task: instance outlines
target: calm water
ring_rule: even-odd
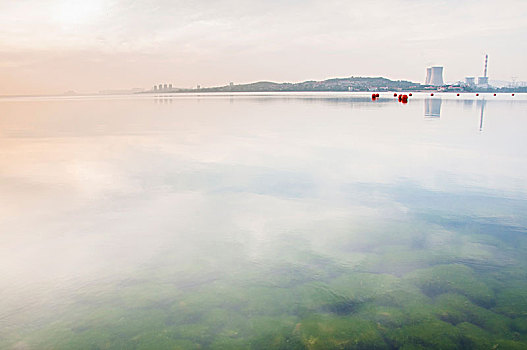
[[[491,96],[416,95],[405,106],[388,97],[372,102],[368,95],[350,94],[199,95],[0,99],[0,349],[292,349],[527,349],[527,96]]]

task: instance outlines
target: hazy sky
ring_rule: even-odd
[[[297,81],[352,76],[384,76],[389,78],[423,81],[427,65],[444,65],[446,81],[455,81],[469,75],[482,74],[484,54],[489,53],[489,74],[491,79],[510,80],[513,75],[519,80],[527,80],[527,1],[523,0],[391,0],[387,1],[315,0],[204,0],[200,1],[166,0],[0,0],[0,94],[62,93],[67,90],[86,91],[140,87],[149,88],[156,83],[171,83],[179,87],[222,85],[231,81],[238,83],[262,80],[283,81]]]

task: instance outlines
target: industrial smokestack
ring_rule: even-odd
[[[484,72],[484,76],[486,79],[487,75],[487,69],[488,59],[488,55],[487,53],[485,59]]]
[[[488,87],[488,78],[487,74],[488,60],[488,53],[485,57],[484,72],[484,73],[483,77],[479,77],[478,80],[478,85],[481,87]]]

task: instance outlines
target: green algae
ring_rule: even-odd
[[[511,327],[515,332],[517,332],[524,335],[522,338],[526,339],[527,337],[527,317],[519,317],[512,320]]]
[[[463,322],[468,322],[478,326],[494,334],[506,334],[510,332],[511,319],[474,304],[469,299],[462,295],[450,294],[444,294],[436,298],[435,303],[438,309],[437,316],[444,321],[456,325]]]
[[[505,314],[511,317],[527,317],[527,281],[521,282],[515,281],[511,281],[509,287],[501,289],[497,292],[496,303],[493,309],[497,312]]]
[[[54,349],[115,349],[119,348],[136,349],[197,349],[201,348],[220,349],[445,349],[467,348],[484,349],[499,343],[499,348],[514,349],[525,345],[525,319],[513,319],[477,304],[481,296],[451,276],[458,272],[464,279],[468,276],[477,277],[470,269],[448,266],[439,266],[440,270],[426,271],[418,270],[416,274],[400,278],[389,275],[358,273],[343,274],[325,283],[308,281],[293,288],[245,287],[236,285],[211,285],[189,293],[178,294],[177,298],[166,304],[156,301],[155,295],[139,299],[134,308],[112,310],[96,309],[79,316],[75,322],[55,325],[55,329],[70,329],[59,333],[46,329],[31,344],[39,345],[53,344]],[[429,278],[442,285],[446,277],[450,288],[443,288],[441,293],[423,293],[422,283],[429,283]],[[75,328],[74,324],[83,326]]]
[[[487,284],[477,277],[472,269],[464,265],[458,264],[450,264],[448,265],[440,265],[425,269],[417,270],[405,276],[405,278],[412,282],[422,290],[424,294],[433,297],[445,293],[458,293],[464,295],[476,303],[482,305],[489,307],[496,303],[494,291],[487,286]]]
[[[373,322],[354,317],[344,317],[328,315],[320,315],[301,320],[297,325],[295,330],[301,337],[307,349],[388,349],[388,345],[384,340],[377,325]]]
[[[399,328],[388,330],[386,336],[392,346],[399,349],[414,348],[437,349],[453,349],[460,348],[461,344],[461,336],[462,332],[454,326],[446,322],[437,319],[433,319],[414,324],[409,324]]]
[[[377,297],[384,294],[388,294],[401,287],[399,278],[392,275],[386,274],[358,273],[351,272],[342,275],[332,280],[328,284],[328,288],[334,291],[353,299],[363,300]]]
[[[61,316],[59,321],[4,342],[7,348],[21,341],[29,344],[30,349],[309,349],[490,349],[518,349],[527,346],[527,328],[525,274],[523,269],[506,265],[485,265],[474,259],[455,263],[455,254],[436,250],[428,258],[423,249],[409,249],[399,245],[392,251],[384,247],[367,254],[362,264],[342,266],[333,258],[307,253],[304,246],[292,256],[279,263],[266,263],[265,269],[255,265],[248,265],[243,276],[238,270],[217,275],[205,270],[196,271],[196,282],[169,272],[169,268],[151,274],[145,273],[135,281],[110,287],[118,292],[111,295],[89,297],[90,293],[83,293],[76,299],[81,301]]]
[[[455,326],[460,330],[462,335],[460,344],[462,348],[469,349],[478,349],[476,350],[491,349],[496,344],[492,336],[485,330],[481,328],[474,324],[467,322],[460,322]]]

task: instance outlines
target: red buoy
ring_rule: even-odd
[[[460,96],[459,92],[458,94],[457,92],[457,96]]]
[[[431,93],[431,96],[434,96],[434,93]]]
[[[412,93],[409,93],[409,96],[412,96]]]
[[[479,96],[479,93],[476,93],[476,96]]]
[[[513,96],[516,94],[512,93],[512,97]]]
[[[397,97],[397,93],[394,93],[394,97]]]
[[[494,93],[494,96],[496,96],[496,93]]]

